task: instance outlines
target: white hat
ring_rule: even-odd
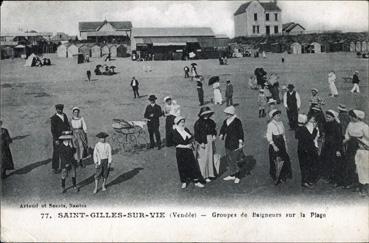
[[[363,111],[359,110],[353,110],[354,113],[357,117],[358,118],[362,120],[365,118],[365,113]]]
[[[277,102],[277,101],[273,99],[269,99],[268,104],[276,104]]]
[[[280,114],[281,114],[281,111],[277,109],[273,109],[273,110],[269,112],[269,116],[271,120],[275,115]]]
[[[177,125],[178,125],[180,121],[184,120],[186,119],[182,116],[178,116],[174,119],[174,123]]]
[[[164,102],[165,102],[169,99],[173,99],[169,96],[167,96],[164,98]]]
[[[233,106],[229,106],[224,109],[224,113],[230,114],[233,115],[235,114],[235,107]]]
[[[331,109],[330,109],[326,111],[326,114],[331,116],[338,122],[340,122],[338,118],[338,113],[335,111]]]
[[[298,123],[301,124],[305,124],[307,121],[307,115],[303,114],[298,114]]]
[[[315,91],[317,94],[319,92],[317,88],[312,88],[311,91]]]
[[[75,109],[76,110],[80,111],[80,108],[76,106],[72,108],[72,113]]]
[[[338,109],[340,111],[347,111],[347,109],[345,105],[343,104],[339,104]]]

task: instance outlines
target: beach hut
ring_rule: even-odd
[[[357,52],[361,52],[361,42],[359,41],[357,41],[355,47],[355,51]]]
[[[12,58],[14,57],[14,51],[13,47],[6,46],[8,47],[2,47],[1,50],[1,59]]]
[[[125,57],[129,56],[127,54],[127,47],[124,45],[121,45],[117,46],[117,57]]]
[[[294,54],[300,54],[302,53],[302,49],[301,44],[297,43],[299,42],[296,42],[292,43],[290,47],[291,47],[291,53]]]
[[[368,50],[368,43],[364,40],[363,42],[362,40],[361,47],[361,51],[363,52],[367,52]]]
[[[321,45],[319,43],[315,42],[313,42],[312,44],[311,42],[312,49],[312,53],[321,53]]]
[[[91,57],[98,58],[102,57],[101,56],[101,49],[99,45],[96,44],[92,46],[91,49]]]
[[[79,53],[83,54],[84,56],[88,56],[87,55],[91,57],[91,45],[89,44],[84,44],[86,45],[82,45],[79,49]]]
[[[73,55],[77,55],[79,50],[78,46],[74,44],[71,44],[67,49],[67,57],[69,58],[73,58]]]
[[[111,52],[111,57],[117,57],[117,46],[115,45],[110,45],[109,48],[110,54]]]
[[[68,54],[67,50],[69,46],[68,44],[62,44],[58,46],[57,49],[57,55],[58,57],[62,57],[66,58],[67,56],[67,52]]]
[[[107,55],[110,53],[109,46],[107,45],[105,45],[101,47],[101,50],[102,56]]]
[[[351,41],[353,42],[350,42],[350,52],[355,52],[356,47],[355,42]]]

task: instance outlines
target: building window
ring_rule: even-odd
[[[256,32],[256,27],[257,26],[253,25],[253,34],[257,33]]]
[[[254,20],[257,21],[257,13],[254,13]]]
[[[267,22],[268,20],[269,22],[269,13],[266,13],[265,17]]]
[[[266,35],[270,35],[270,26],[266,26]]]
[[[278,26],[274,26],[274,33],[277,34],[278,32]]]
[[[275,18],[275,21],[278,21],[278,14],[276,13],[274,14]]]
[[[255,26],[257,27],[257,33],[259,34],[260,33],[259,30],[259,26]]]

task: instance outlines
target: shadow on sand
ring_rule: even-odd
[[[116,178],[107,184],[107,187],[114,186],[112,185],[117,185],[123,182],[133,178],[135,176],[142,170],[144,169],[140,167],[139,167],[124,173],[120,175]]]
[[[15,174],[26,174],[30,172],[36,168],[41,166],[49,164],[51,161],[51,159],[45,159],[47,160],[40,161],[27,165],[26,166],[16,170],[10,173],[9,174],[8,176]]]

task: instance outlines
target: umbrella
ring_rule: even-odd
[[[197,66],[197,63],[191,63],[192,66]]]
[[[208,84],[209,85],[211,85],[217,82],[219,82],[219,76],[214,76],[210,78]]]

